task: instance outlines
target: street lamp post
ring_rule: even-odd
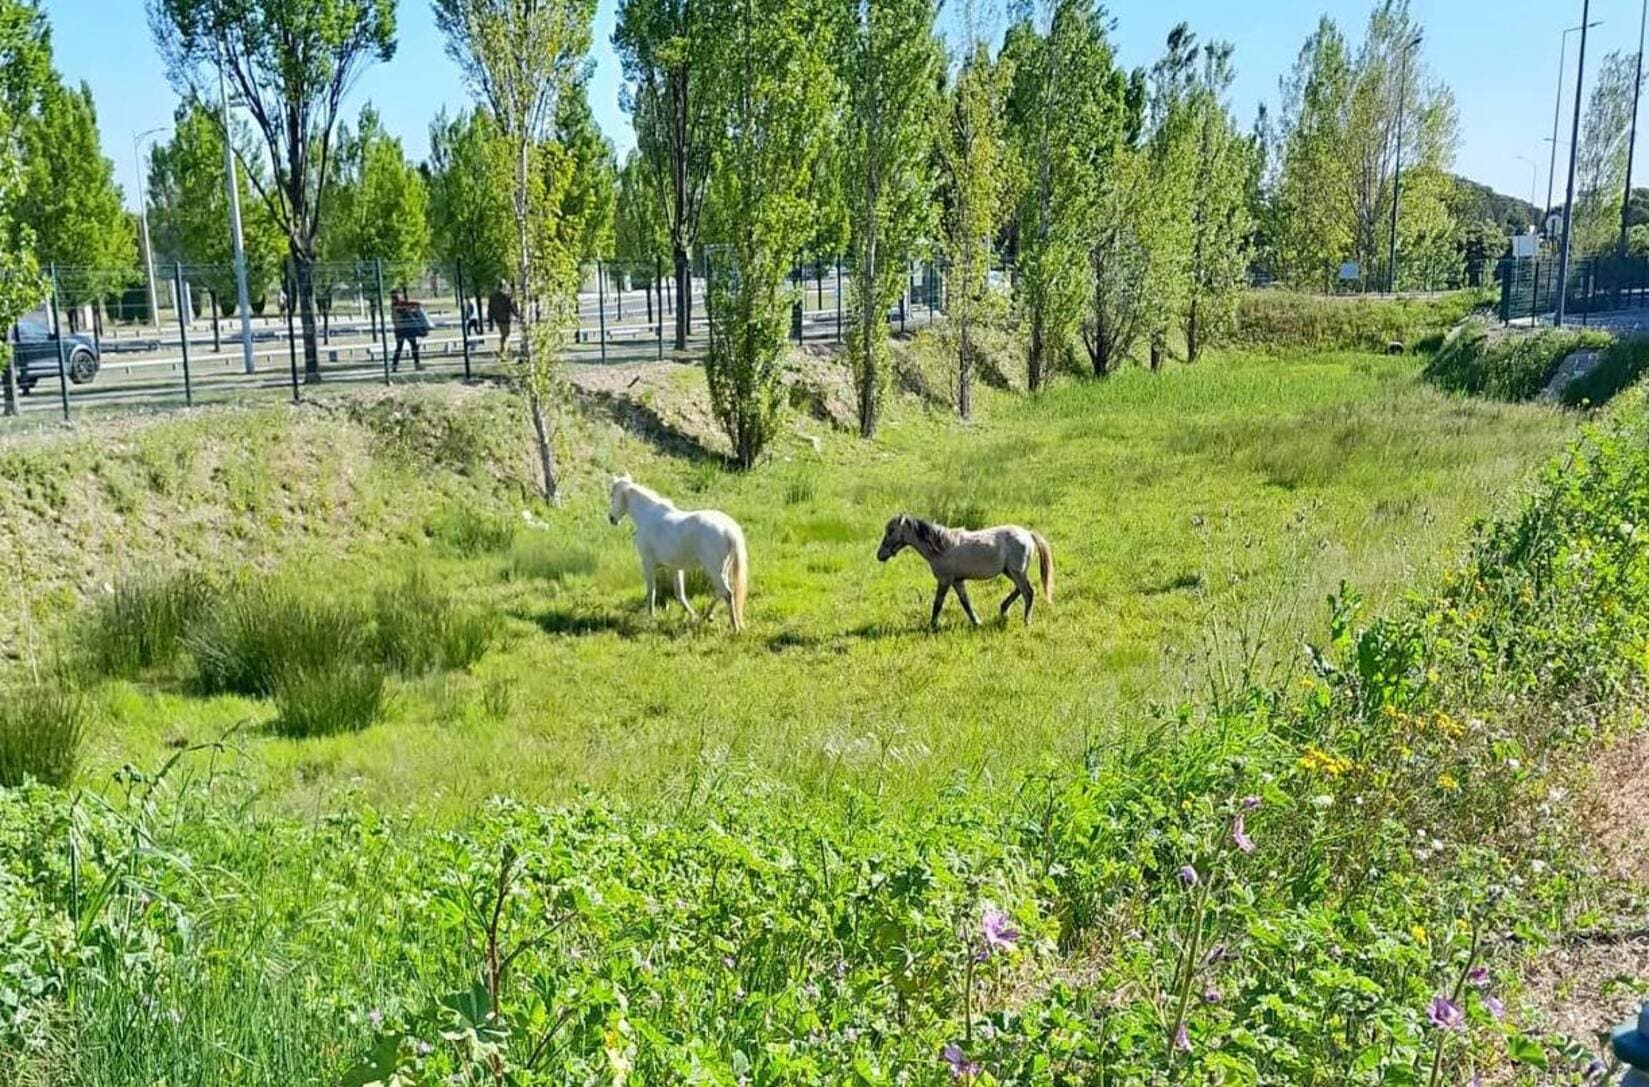
[[[1421,44],[1423,37],[1417,33],[1403,48],[1401,53],[1398,89],[1398,107],[1389,252],[1388,257],[1388,290],[1395,295],[1396,287],[1397,233],[1398,228],[1401,185],[1401,159],[1407,92],[1407,66],[1409,53]]]
[[[158,332],[160,326],[151,239],[147,211],[146,196],[144,186],[145,163],[140,148],[142,141],[148,137],[166,131],[167,127],[161,126],[134,135],[133,140],[134,157],[137,165],[137,182],[141,239],[145,264],[147,299],[150,318]]]
[[[243,242],[242,225],[233,139],[232,119],[224,72],[224,65],[220,48],[219,67],[220,94],[225,145],[226,177],[230,212],[234,267],[236,277],[238,314],[240,318],[244,372],[251,375],[254,371],[253,346],[247,273]]]
[[[1564,70],[1565,70],[1567,37],[1571,34],[1602,25],[1600,20],[1565,29],[1560,36],[1560,61],[1557,80],[1557,92],[1554,104],[1554,118],[1548,174],[1548,189],[1545,207],[1545,218],[1549,223],[1554,207],[1554,190],[1556,159],[1559,138]],[[1546,223],[1541,224],[1544,233]]]
[[[1584,68],[1590,0],[1582,0],[1583,4],[1570,152],[1567,176],[1566,201],[1563,220],[1563,236],[1560,253],[1554,326],[1561,327],[1565,317],[1568,276],[1570,267],[1574,196],[1575,192],[1579,136],[1582,108],[1582,96],[1584,85]]]

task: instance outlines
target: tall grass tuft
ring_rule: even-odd
[[[438,588],[421,568],[413,568],[400,581],[378,591],[374,600],[374,635],[378,659],[401,674],[419,674],[442,668],[465,668],[480,658],[495,638],[497,620],[490,612],[462,607],[453,595]]]
[[[587,575],[593,573],[598,565],[595,552],[587,546],[571,543],[542,532],[528,532],[517,536],[511,545],[504,574],[512,580],[526,580],[535,579],[558,582],[572,575]]]
[[[81,695],[69,688],[49,683],[33,683],[0,692],[0,786],[14,787],[31,778],[52,786],[65,786],[71,781],[78,763],[88,717],[87,704]]]
[[[358,608],[308,597],[290,585],[260,578],[239,586],[220,599],[207,621],[186,639],[195,662],[197,684],[205,694],[232,693],[260,697],[274,695],[278,679],[292,672],[317,669],[363,656],[369,620]]]
[[[502,515],[467,504],[454,503],[445,507],[432,517],[426,526],[427,535],[449,553],[459,557],[473,557],[502,551],[509,546],[515,534],[515,525]]]
[[[196,572],[183,572],[117,583],[112,592],[97,599],[77,631],[79,647],[87,663],[100,676],[128,678],[175,663],[190,629],[209,611],[215,596],[212,587]]]
[[[279,734],[289,738],[305,738],[360,731],[378,720],[384,709],[386,698],[386,672],[378,663],[338,659],[324,663],[286,667],[276,677],[272,694],[278,714],[272,728]]]

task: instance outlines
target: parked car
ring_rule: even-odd
[[[47,323],[32,319],[23,319],[16,324],[10,337],[18,387],[25,393],[30,392],[39,380],[55,378],[59,363],[57,340]],[[83,334],[69,333],[64,341],[64,359],[70,380],[77,384],[87,384],[95,378],[101,365],[97,345],[91,337]]]

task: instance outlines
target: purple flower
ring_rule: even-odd
[[[977,1075],[980,1070],[977,1064],[969,1060],[959,1045],[952,1043],[945,1046],[941,1053],[942,1058],[949,1067],[952,1079],[956,1080]]]
[[[982,929],[987,954],[996,950],[1012,951],[1016,946],[1019,935],[1006,914],[993,906],[987,906],[983,912]]]
[[[1221,994],[1217,987],[1210,985],[1205,988],[1203,995],[1204,1003],[1213,1004],[1218,1004],[1221,1000]]]
[[[371,1028],[376,1031],[381,1028],[384,1019],[384,1015],[381,1009],[375,1007],[369,1010],[366,1015],[367,1021]]]
[[[1178,871],[1178,876],[1182,883],[1189,887],[1194,887],[1198,885],[1200,881],[1199,875],[1196,869],[1191,864],[1187,864],[1180,867]]]
[[[1255,795],[1244,796],[1239,802],[1239,805],[1242,810],[1247,811],[1257,810],[1262,804],[1261,796]]]
[[[1506,1013],[1505,1005],[1497,998],[1491,995],[1484,994],[1483,1003],[1495,1020],[1503,1020]]]
[[[1245,854],[1252,853],[1256,848],[1254,842],[1246,833],[1243,812],[1239,811],[1235,816],[1232,834],[1233,840],[1239,850]]]
[[[1585,1084],[1594,1084],[1600,1082],[1607,1070],[1603,1060],[1594,1057],[1584,1070],[1583,1075]]]
[[[1176,1028],[1173,1044],[1175,1049],[1183,1052],[1187,1052],[1191,1051],[1191,1044],[1185,1024],[1181,1021]]]
[[[1489,981],[1489,973],[1487,967],[1479,965],[1472,968],[1467,975],[1467,981],[1472,985],[1480,989],[1485,988]]]
[[[1228,960],[1234,957],[1225,943],[1219,943],[1210,948],[1203,960],[1204,966],[1212,966]]]
[[[1459,1030],[1464,1026],[1465,1018],[1460,1009],[1444,995],[1440,994],[1435,997],[1428,1007],[1427,1016],[1431,1024],[1439,1030],[1452,1032]]]

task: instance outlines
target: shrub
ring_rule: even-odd
[[[278,678],[295,670],[311,670],[362,656],[369,619],[355,607],[311,598],[290,586],[263,578],[242,585],[221,598],[204,624],[186,640],[194,660],[198,684],[204,693],[234,693],[263,698],[274,693]]]
[[[198,573],[180,572],[175,574],[119,582],[112,592],[97,599],[79,630],[79,643],[86,660],[98,675],[128,678],[175,662],[190,628],[209,610],[215,597],[212,588]]]
[[[1597,367],[1589,373],[1573,382],[1565,389],[1562,398],[1564,403],[1571,406],[1601,406],[1626,389],[1635,384],[1649,367],[1649,337],[1635,336],[1618,340],[1607,348]]]
[[[1270,289],[1245,292],[1239,299],[1235,317],[1221,342],[1256,349],[1307,349],[1384,351],[1393,342],[1412,348],[1442,335],[1489,301],[1485,294],[1469,291],[1419,298],[1367,298],[1321,296]]]
[[[492,641],[497,626],[494,617],[483,611],[462,608],[451,595],[436,587],[422,569],[414,568],[400,581],[376,594],[374,604],[374,633],[378,660],[402,674],[418,674],[441,668],[464,668],[482,656]]]
[[[517,536],[511,545],[506,567],[506,575],[512,579],[539,579],[549,581],[560,581],[571,575],[588,575],[596,570],[597,560],[595,552],[584,545],[569,542],[542,532],[529,532]]]
[[[1559,329],[1528,331],[1495,329],[1483,320],[1469,321],[1447,340],[1425,369],[1425,377],[1446,389],[1515,402],[1530,400],[1541,393],[1564,360],[1577,350],[1607,348],[1613,340],[1606,333]]]
[[[72,780],[78,762],[88,715],[86,703],[81,695],[61,685],[46,683],[32,683],[0,693],[0,786],[15,787],[30,777],[48,785],[63,786]]]
[[[466,504],[455,503],[445,507],[432,517],[426,526],[426,534],[450,553],[459,557],[472,557],[501,551],[510,544],[516,530],[512,522],[501,515]]]
[[[290,738],[305,738],[362,730],[378,720],[384,709],[386,678],[385,670],[376,663],[340,659],[318,664],[290,666],[283,669],[275,679],[273,693],[278,715],[272,727],[278,734]]]

